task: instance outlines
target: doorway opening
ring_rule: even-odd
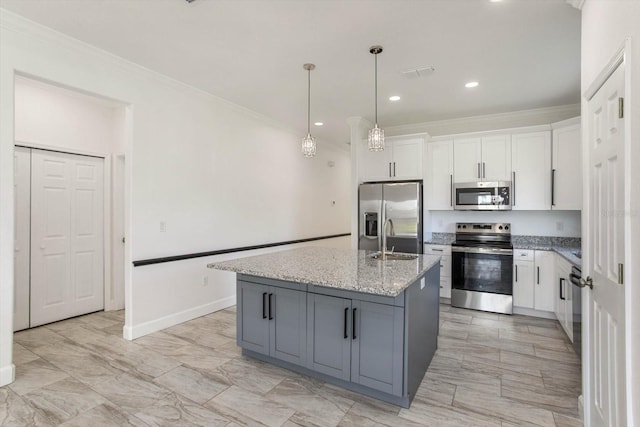
[[[14,331],[36,326],[100,310],[108,311],[124,309],[125,261],[126,197],[125,144],[131,108],[122,103],[25,76],[17,75],[14,82],[15,96],[15,232]]]

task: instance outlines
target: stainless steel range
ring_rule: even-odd
[[[513,247],[511,243],[511,226],[507,223],[456,223],[456,240],[452,245],[452,281],[451,306],[509,314],[512,314],[513,302]]]

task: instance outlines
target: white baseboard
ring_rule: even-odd
[[[513,307],[513,314],[516,314],[529,316],[557,320],[556,316],[554,312],[550,312],[531,309],[527,308],[517,307]]]
[[[9,384],[13,382],[15,379],[15,366],[14,364],[10,364],[10,365],[0,368],[0,386],[4,386]]]
[[[156,319],[142,323],[138,325],[130,326],[125,325],[123,328],[123,337],[128,340],[133,340],[149,334],[211,313],[217,311],[230,307],[236,304],[236,296],[234,295],[229,297],[175,313]]]

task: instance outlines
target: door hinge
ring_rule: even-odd
[[[623,97],[619,97],[618,100],[618,118],[622,119],[624,116],[624,99]]]
[[[624,283],[624,267],[622,263],[619,263],[618,266],[618,284],[623,285]]]

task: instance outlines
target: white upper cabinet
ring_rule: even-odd
[[[393,178],[398,180],[413,179],[422,179],[422,165],[424,138],[397,139],[393,140]]]
[[[454,182],[475,182],[481,180],[481,173],[480,169],[481,159],[481,138],[456,138],[454,142]]]
[[[453,210],[453,194],[452,190],[454,163],[454,156],[453,139],[427,143],[427,152],[425,164],[424,183],[424,191],[425,193],[424,204],[427,209],[434,210]]]
[[[551,209],[560,210],[582,210],[582,177],[581,136],[580,123],[568,126],[560,127],[553,129],[552,154],[552,204]]]
[[[392,149],[387,143],[384,151],[369,151],[366,146],[366,140],[364,143],[364,147],[361,151],[361,159],[362,181],[379,181],[391,179],[392,173]]]
[[[511,170],[511,140],[509,134],[469,138],[455,138],[454,143],[454,182],[458,183],[465,182],[492,181],[508,181]]]
[[[482,159],[481,172],[483,181],[509,181],[511,169],[511,139],[510,135],[497,135],[482,138]]]
[[[385,138],[385,150],[377,152],[372,152],[367,149],[365,142],[361,151],[362,179],[363,182],[372,181],[383,181],[417,179],[422,179],[422,165],[424,137],[411,137]]]
[[[512,210],[549,210],[551,203],[551,136],[549,131],[535,132],[512,135],[512,193]]]

